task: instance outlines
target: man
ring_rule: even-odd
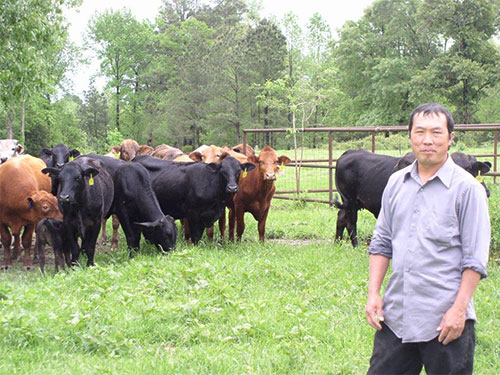
[[[390,177],[382,198],[382,206],[369,249],[370,257],[370,271],[366,314],[369,324],[377,329],[368,374],[419,374],[424,365],[427,374],[472,374],[475,339],[474,332],[475,315],[472,298],[480,279],[485,277],[490,241],[490,226],[487,197],[481,184],[468,173],[456,165],[448,154],[454,135],[454,123],[450,112],[438,103],[427,103],[416,108],[410,116],[409,131],[412,148],[417,160],[411,165],[395,173]],[[392,273],[382,301],[379,291],[392,258]]]

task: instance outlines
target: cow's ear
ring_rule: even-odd
[[[18,154],[22,154],[24,151],[24,147],[20,144],[18,144],[16,148],[16,150]]]
[[[198,151],[194,151],[189,154],[189,158],[195,161],[202,161],[202,154]]]
[[[149,222],[134,222],[133,224],[143,227],[147,228],[151,228],[157,226],[159,222],[158,219],[157,221]]]
[[[290,163],[291,161],[291,159],[286,156],[283,155],[278,158],[278,164],[281,165],[286,165]]]
[[[250,171],[256,168],[255,164],[251,163],[242,163],[244,164],[240,164],[241,171],[242,170]]]
[[[51,167],[49,167],[41,170],[41,172],[45,174],[49,174],[49,176],[53,177],[57,177],[60,171],[59,169]]]
[[[28,203],[28,207],[29,209],[33,209],[34,207],[34,200],[30,197],[27,198]]]
[[[251,155],[247,157],[247,159],[250,163],[251,162],[258,164],[259,162],[259,161],[258,157],[254,155]]]
[[[482,175],[489,172],[491,167],[491,163],[489,162],[475,162],[474,165],[474,170],[476,170],[480,171]]]
[[[228,152],[224,152],[219,156],[219,160],[221,161],[228,156],[229,156],[229,153]]]
[[[100,172],[96,169],[91,167],[87,167],[83,172],[84,176],[88,176],[87,177],[91,175],[94,177],[98,175],[99,173]]]
[[[71,155],[69,156],[75,158],[80,155],[80,151],[79,151],[75,149],[73,149],[74,150],[71,150],[69,155]]]
[[[43,148],[40,152],[40,156],[48,156],[48,157],[52,156],[52,151],[46,148]]]

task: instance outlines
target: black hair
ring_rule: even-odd
[[[410,134],[413,126],[414,118],[417,114],[422,113],[425,115],[434,114],[438,115],[442,113],[446,116],[447,124],[448,133],[451,134],[454,129],[454,121],[452,116],[449,110],[440,104],[436,103],[424,103],[415,108],[412,112],[410,116],[409,127],[408,129]]]

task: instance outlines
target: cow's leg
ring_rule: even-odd
[[[344,209],[339,209],[338,211],[336,227],[335,241],[342,240],[343,236],[343,233],[346,227],[346,221],[347,211]]]
[[[13,244],[12,260],[14,260],[18,258],[21,254],[21,239],[20,232],[18,233],[13,231],[12,235],[14,239]]]
[[[37,237],[35,246],[39,255],[39,263],[42,275],[43,273],[44,275],[45,257],[45,252],[44,245],[45,245],[37,233]]]
[[[219,219],[219,228],[221,236],[221,238],[223,241],[225,236],[226,218],[226,211],[224,207],[223,215]]]
[[[242,235],[245,229],[244,216],[244,212],[245,214],[243,207],[240,205],[236,205],[235,203],[235,212],[236,224],[237,240],[241,242]]]
[[[72,232],[68,233],[70,252],[71,250],[71,266],[74,266],[78,264],[79,257],[80,253],[80,247],[78,243],[78,237],[74,231],[70,231]]]
[[[213,241],[214,239],[214,226],[212,226],[208,228],[207,227],[206,232],[207,236],[210,241]]]
[[[111,246],[111,249],[114,250],[118,248],[119,235],[118,231],[120,224],[119,220],[117,216],[118,215],[113,214],[112,217],[112,222],[113,234]]]
[[[82,250],[85,249],[87,254],[88,261],[87,262],[87,266],[95,266],[94,260],[95,248],[97,240],[98,234],[99,236],[100,224],[94,225],[87,228],[85,237],[82,241]]]
[[[30,250],[31,252],[31,249],[33,234],[35,228],[35,224],[29,224],[25,226],[22,237],[22,243],[24,251],[23,266],[24,270],[30,270],[33,266],[31,255]]]
[[[106,229],[107,219],[105,219],[102,221],[101,232],[101,237],[100,242],[99,242],[101,246],[105,245],[107,241],[107,236]]]
[[[230,241],[234,241],[234,237],[235,221],[235,215],[234,208],[229,208],[228,218],[229,222],[229,232],[228,237]]]
[[[259,240],[262,242],[264,242],[265,234],[265,227],[270,206],[268,206],[265,210],[262,215],[258,221],[258,226]]]
[[[203,234],[203,230],[204,230],[198,217],[193,215],[187,219],[189,227],[191,239],[194,245],[197,245]]]
[[[7,269],[12,265],[11,252],[10,245],[11,247],[12,237],[8,227],[4,224],[0,224],[0,233],[2,245],[4,249],[3,263],[1,267],[2,271]]]
[[[181,220],[182,228],[183,226],[184,236],[186,241],[189,241],[190,237],[190,232],[189,223],[187,218],[182,218]]]
[[[136,255],[135,254],[140,252],[140,239],[141,231],[135,228],[129,220],[127,213],[120,212],[118,218],[123,230],[125,234],[127,244],[129,251],[129,257],[132,258]]]
[[[353,248],[354,247],[358,246],[357,233],[357,225],[358,211],[356,210],[347,210],[346,215],[346,224],[348,233],[352,243]]]

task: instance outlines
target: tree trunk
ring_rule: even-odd
[[[11,109],[10,108],[7,123],[7,137],[8,139],[12,139],[13,137],[13,127],[14,115],[14,111]]]
[[[24,144],[25,142],[25,104],[26,100],[24,99],[23,98],[21,105],[21,143]]]
[[[116,90],[116,127],[119,132],[120,130],[120,125],[119,121],[120,111],[120,87],[121,86],[117,85]]]
[[[269,108],[270,107],[266,106],[264,108],[264,128],[267,129],[268,129],[269,123],[269,117],[268,119],[269,112]],[[270,145],[270,141],[269,132],[264,133],[267,135],[265,137],[266,141],[266,145]]]

